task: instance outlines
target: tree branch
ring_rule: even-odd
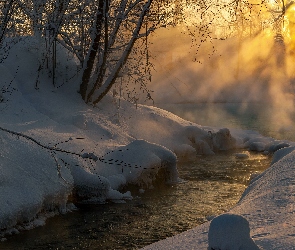
[[[14,135],[20,137],[22,137],[37,144],[39,146],[45,149],[50,150],[55,152],[59,152],[68,154],[77,156],[85,159],[86,158],[91,159],[95,161],[97,161],[99,158],[92,153],[87,153],[81,154],[73,152],[58,148],[47,146],[43,144],[35,139],[27,135],[17,132],[0,127],[0,130]]]

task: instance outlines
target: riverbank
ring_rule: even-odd
[[[0,68],[3,82],[3,90],[1,106],[1,139],[4,146],[1,161],[1,199],[0,220],[1,235],[4,241],[5,235],[32,228],[44,224],[47,217],[57,213],[65,213],[75,208],[70,200],[89,203],[103,203],[109,200],[116,202],[122,202],[133,198],[130,192],[120,192],[121,188],[127,184],[135,184],[141,189],[149,188],[161,171],[162,181],[172,183],[179,182],[176,165],[177,157],[189,157],[191,153],[212,154],[214,150],[225,150],[235,147],[236,142],[227,129],[218,131],[186,121],[162,109],[140,105],[135,105],[117,97],[107,96],[95,107],[85,105],[77,91],[80,82],[70,82],[62,72],[75,62],[61,59],[57,73],[60,77],[56,83],[58,88],[53,86],[50,77],[44,73],[40,75],[38,89],[34,85],[37,76],[38,60],[34,39],[28,37],[16,45]]]
[[[250,234],[255,243],[262,249],[272,250],[277,249],[294,249],[295,224],[293,218],[295,210],[294,187],[295,180],[294,177],[294,170],[295,154],[294,147],[290,147],[281,149],[274,154],[273,161],[270,167],[264,172],[253,180],[243,194],[240,200],[228,213],[233,214],[240,215],[247,219],[250,225]],[[207,222],[200,226],[178,235],[167,239],[146,247],[142,249],[208,249],[208,235],[210,222]]]
[[[0,69],[3,86],[1,107],[1,142],[3,146],[0,159],[1,175],[0,202],[1,200],[0,216],[1,240],[5,241],[5,236],[44,225],[48,217],[68,212],[76,208],[72,202],[79,202],[99,204],[109,201],[116,202],[126,202],[134,197],[130,191],[121,189],[128,184],[136,185],[139,190],[149,189],[155,180],[162,182],[174,183],[181,182],[177,172],[177,158],[187,158],[196,154],[207,155],[236,148],[243,148],[264,153],[277,151],[286,142],[264,137],[256,132],[207,127],[187,121],[159,108],[133,104],[114,96],[106,96],[99,105],[93,107],[85,104],[77,91],[79,83],[68,79],[64,74],[64,69],[75,68],[68,65],[75,62],[65,60],[60,62],[57,73],[60,77],[56,83],[58,88],[53,86],[50,77],[44,74],[40,76],[39,89],[35,88],[38,60],[36,48],[31,47],[35,44],[28,39],[28,43],[17,43]],[[247,196],[240,201],[250,202],[255,196]],[[275,192],[277,186],[270,186],[268,192]],[[201,239],[205,240],[207,234],[203,231]],[[279,187],[286,183],[278,181]],[[286,204],[293,204],[287,198]],[[265,215],[271,212],[266,209]],[[268,239],[268,233],[263,239]],[[287,168],[285,173],[290,174]],[[267,204],[267,198],[263,201]],[[203,224],[202,228],[209,224]]]

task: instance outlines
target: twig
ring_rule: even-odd
[[[83,158],[93,159],[91,160],[100,159],[97,157],[95,157],[93,153],[89,154],[85,153],[81,155],[81,154],[69,151],[62,149],[49,146],[44,145],[35,139],[27,135],[17,132],[6,129],[2,127],[0,127],[0,131],[1,130],[8,133],[15,135],[19,137],[22,137],[35,143],[41,147],[43,148],[57,152],[60,152],[69,154],[74,155]]]

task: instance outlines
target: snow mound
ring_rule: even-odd
[[[13,137],[2,132],[0,139],[1,146],[0,161],[0,199],[1,203],[0,210],[0,229],[4,229],[11,228],[17,224],[26,223],[34,220],[36,215],[42,211],[46,210],[51,211],[56,209],[63,213],[67,211],[67,200],[72,190],[73,180],[71,173],[68,168],[62,168],[58,171],[54,160],[50,154],[46,151],[37,146],[22,139]]]
[[[248,221],[243,217],[239,215],[229,214],[224,214],[217,217],[212,220],[209,229],[208,237],[209,245],[208,250],[259,250],[258,246],[254,242],[250,237],[250,230]]]
[[[190,141],[192,146],[193,147],[194,147],[197,154],[207,155],[211,155],[215,153],[214,152],[218,151],[222,151],[231,149],[236,148],[236,140],[231,134],[229,129],[228,128],[224,128],[220,129],[216,132],[215,133],[213,129],[207,131],[196,126],[186,126],[185,129],[185,133],[184,133]]]
[[[87,167],[81,167],[84,165],[77,165],[77,164],[71,167],[71,173],[73,177],[74,181],[75,195],[76,195],[81,199],[86,200],[97,203],[105,203],[106,200],[110,191],[110,185],[108,180],[102,176],[96,175],[87,170]]]
[[[79,199],[86,203],[105,203],[107,199],[117,203],[121,203],[132,198],[131,192],[121,193],[120,189],[128,184],[133,184],[144,187],[151,187],[153,182],[157,179],[164,178],[159,181],[165,181],[168,183],[174,183],[178,182],[178,174],[176,164],[176,155],[165,147],[142,140],[135,140],[126,146],[122,146],[110,151],[103,156],[99,157],[95,164],[87,164],[80,159],[74,165],[70,167],[74,182],[75,192]],[[92,158],[98,157],[91,154]],[[90,153],[84,153],[82,156]]]
[[[212,134],[213,146],[218,150],[227,150],[235,148],[236,143],[236,139],[232,137],[229,129],[227,128],[222,128],[217,132]]]
[[[277,141],[279,142],[275,143],[269,147],[268,151],[270,152],[268,153],[273,153],[281,149],[285,148],[290,147],[290,144],[286,142]]]
[[[94,173],[105,177],[109,180],[112,189],[118,189],[122,186],[128,184],[137,184],[141,186],[150,186],[159,172],[164,171],[164,177],[168,183],[173,183],[178,182],[178,174],[176,164],[176,155],[165,147],[142,140],[135,140],[127,145],[118,148],[109,152],[104,156],[100,157],[95,168]]]
[[[293,151],[294,151],[295,147],[293,146],[291,147],[285,147],[281,149],[276,151],[273,156],[273,158],[271,164],[272,165],[274,164],[287,155]]]

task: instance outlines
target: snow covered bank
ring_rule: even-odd
[[[9,228],[19,223],[26,223],[35,218],[35,215],[45,209],[49,210],[56,207],[63,213],[67,211],[66,201],[71,192],[73,184],[73,179],[68,169],[64,168],[59,170],[66,182],[58,176],[53,158],[44,150],[35,145],[26,143],[23,139],[14,138],[2,132],[1,134],[0,185],[1,186],[0,197],[1,202],[0,211],[0,229]]]
[[[188,157],[193,154],[213,154],[220,150],[227,150],[237,147],[243,147],[264,153],[277,152],[274,158],[273,166],[263,174],[254,179],[237,206],[229,212],[242,215],[250,222],[250,233],[257,245],[266,249],[278,249],[282,246],[292,250],[293,224],[291,220],[287,224],[283,218],[291,218],[293,211],[293,193],[292,164],[294,155],[291,151],[294,143],[266,138],[252,131],[238,131],[205,127],[186,121],[168,112],[158,108],[141,105],[136,106],[116,97],[108,96],[96,107],[85,105],[77,91],[79,82],[73,81],[63,73],[68,69],[67,64],[75,64],[71,61],[58,58],[57,79],[57,87],[53,87],[50,77],[44,73],[39,76],[38,90],[34,88],[36,81],[36,71],[38,67],[38,51],[33,42],[26,38],[16,45],[4,64],[0,65],[2,94],[0,103],[1,117],[1,127],[21,133],[35,139],[39,144],[20,136],[9,134],[2,130],[0,140],[3,145],[0,160],[0,203],[0,229],[8,229],[7,233],[44,224],[45,219],[58,211],[65,212],[72,209],[71,201],[103,203],[107,201],[122,202],[132,198],[132,192],[121,192],[121,187],[130,184],[136,184],[140,190],[151,187],[154,180],[177,182],[177,157]],[[186,249],[190,248],[207,249],[209,222],[201,226],[177,236],[147,247],[147,249]],[[75,72],[68,70],[67,74],[73,76]],[[286,228],[286,233],[279,229]]]
[[[43,224],[47,214],[70,211],[73,207],[70,203],[74,201],[82,202],[103,203],[110,199],[116,203],[133,198],[130,192],[120,193],[121,188],[129,184],[137,184],[139,189],[149,188],[156,179],[161,178],[160,181],[174,183],[178,181],[177,168],[177,157],[188,157],[192,154],[212,154],[217,151],[236,147],[236,141],[231,135],[228,129],[215,130],[211,128],[206,128],[184,120],[166,111],[153,107],[134,105],[116,97],[108,96],[96,107],[85,105],[77,91],[80,82],[68,80],[75,75],[75,61],[69,60],[61,50],[57,57],[56,88],[52,84],[52,80],[46,71],[40,73],[37,88],[36,84],[39,55],[37,50],[39,45],[33,38],[25,37],[15,44],[4,63],[0,65],[2,94],[0,103],[1,117],[0,131],[2,147],[0,162],[1,171],[0,178],[0,229],[14,230],[16,226],[20,229],[26,229]],[[18,133],[8,133],[5,129]]]
[[[228,214],[223,214],[215,218],[214,218],[210,224],[208,235],[208,239],[209,245],[208,249],[225,249],[254,250],[259,250],[259,249],[250,237],[250,230],[248,221],[240,215]]]
[[[250,235],[260,249],[274,250],[277,249],[294,249],[294,241],[295,229],[294,214],[295,210],[294,187],[295,182],[294,173],[295,158],[294,143],[290,143],[291,147],[280,148],[283,144],[287,147],[286,142],[280,142],[270,138],[256,137],[252,135],[250,140],[249,137],[244,145],[249,148],[253,148],[251,143],[261,143],[259,149],[264,145],[265,149],[272,150],[276,147],[279,149],[274,153],[272,165],[264,172],[252,180],[250,184],[243,194],[237,205],[227,213],[244,216],[248,221],[250,226]],[[146,249],[209,249],[210,233],[208,242],[208,237],[210,222],[207,222],[200,226],[183,233],[143,248]],[[230,250],[237,249],[245,249],[243,248],[236,248],[237,245],[224,248],[222,244],[225,244],[226,238],[222,242],[216,240],[217,235],[211,233],[211,238],[213,237],[213,244],[218,243],[218,249],[226,249]],[[226,230],[232,220],[224,220],[225,227],[219,230]],[[236,234],[238,236],[242,229],[238,228]],[[256,249],[251,247],[248,249]],[[222,224],[218,223],[219,227]]]

